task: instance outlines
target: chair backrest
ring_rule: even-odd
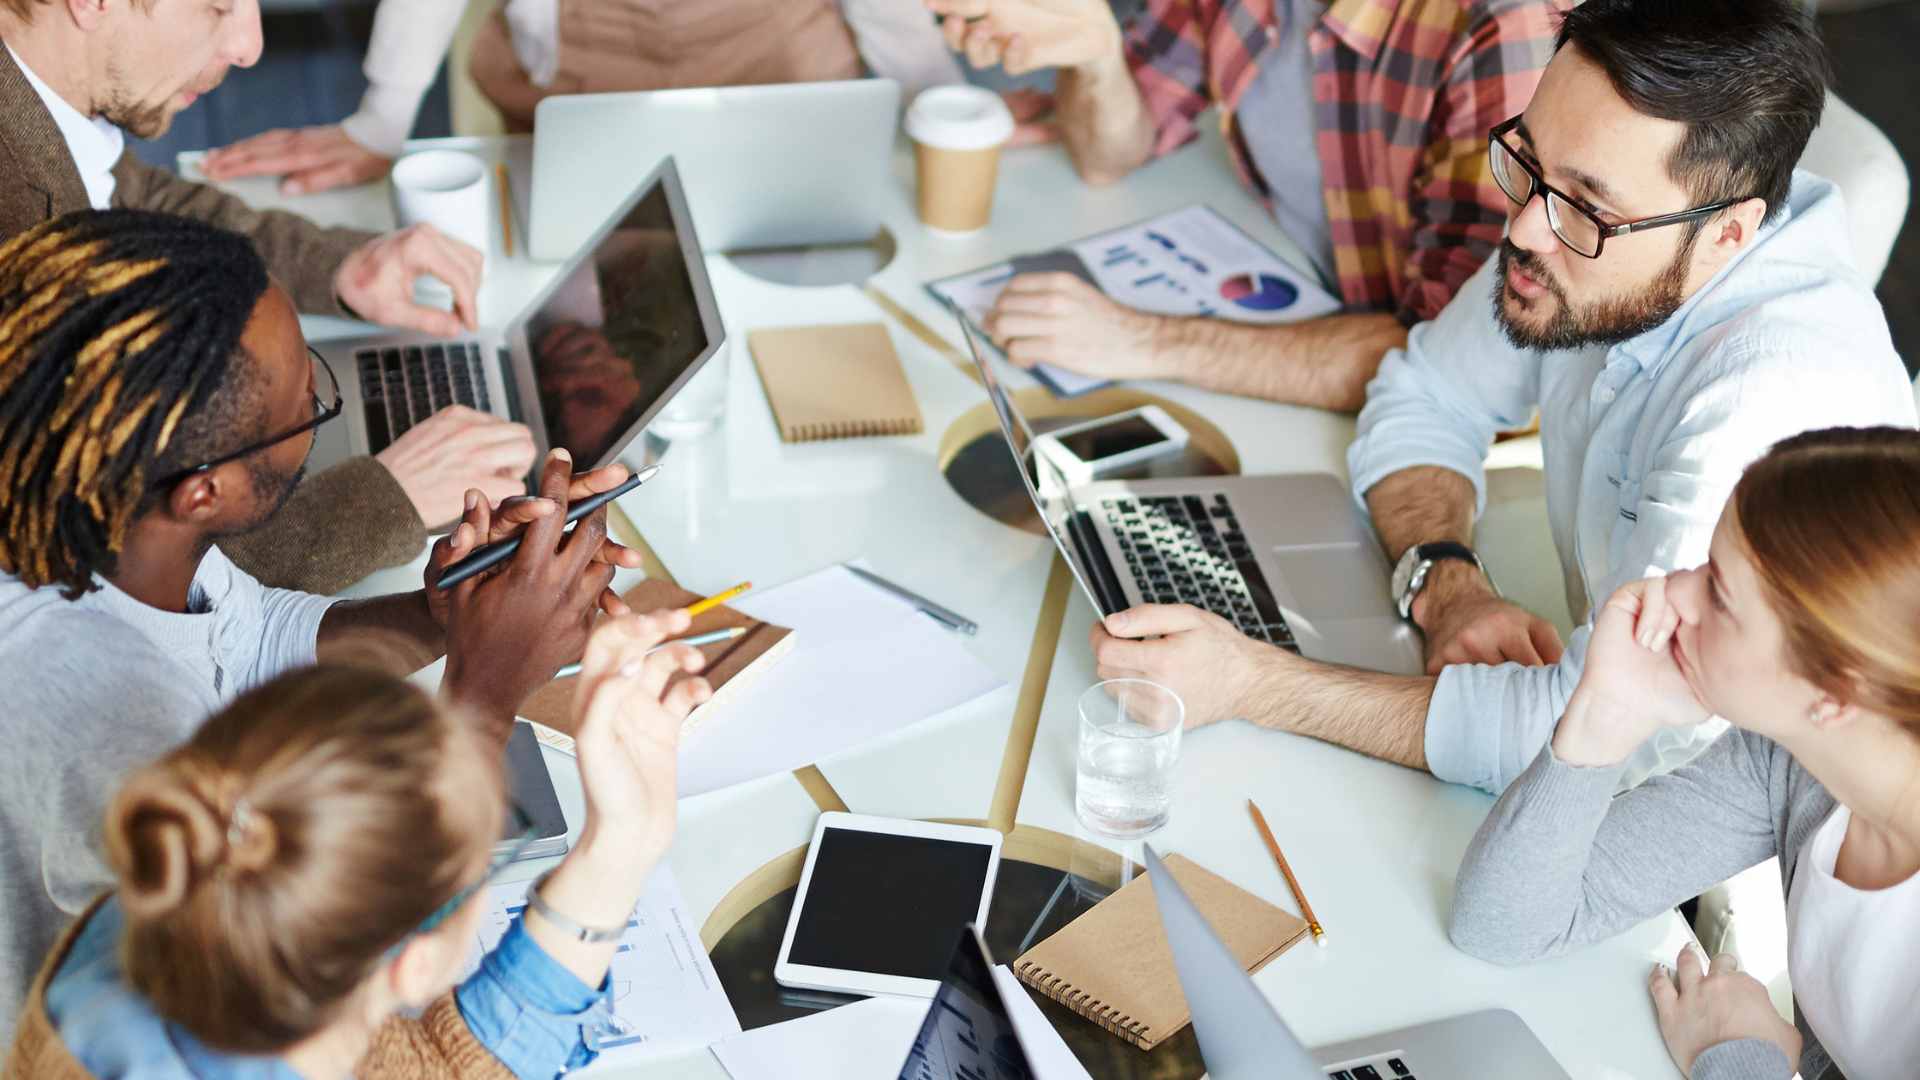
[[[1887,264],[1896,237],[1904,221],[1910,198],[1909,174],[1896,148],[1878,128],[1836,95],[1829,93],[1825,109],[1798,166],[1833,181],[1840,189],[1847,205],[1855,263],[1868,280],[1876,285]]]

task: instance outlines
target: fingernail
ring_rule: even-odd
[[[572,460],[569,452],[564,447],[554,447],[551,452],[552,459],[568,462]]]
[[[636,678],[642,673],[642,663],[639,661],[629,661],[622,664],[619,670],[622,677],[629,678]]]
[[[477,500],[475,493],[470,490],[465,497],[465,510],[470,513],[476,508]]]

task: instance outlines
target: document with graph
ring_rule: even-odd
[[[1056,248],[932,282],[927,287],[934,295],[952,301],[984,332],[983,320],[1009,279],[1023,273],[1062,271],[1080,277],[1123,305],[1156,314],[1216,317],[1246,323],[1284,323],[1338,312],[1342,303],[1308,273],[1294,268],[1208,206],[1195,204],[1149,220],[1106,232]],[[1073,396],[1106,385],[1107,381],[1043,365],[1034,372],[1057,396]]]
[[[590,1075],[604,1068],[628,1064],[662,1054],[703,1048],[742,1029],[687,911],[670,866],[662,862],[632,915],[610,967],[615,1031],[599,1040],[600,1058],[577,1075]],[[485,892],[488,909],[477,929],[477,947],[466,974],[478,968],[482,955],[494,947],[525,908],[527,881],[494,885]]]

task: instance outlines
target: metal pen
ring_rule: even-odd
[[[435,585],[440,589],[447,589],[510,558],[521,546],[524,533],[507,540],[482,546],[447,568]],[[617,487],[571,504],[566,513],[565,523],[575,522],[651,479],[662,468],[658,463],[640,470]]]
[[[976,623],[937,603],[859,567],[849,564],[843,564],[847,570],[874,585],[888,591],[914,605],[920,610],[953,630],[968,635],[976,635],[978,628]]]

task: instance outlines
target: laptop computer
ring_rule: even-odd
[[[315,468],[380,450],[440,409],[458,403],[529,425],[539,459],[552,447],[565,447],[583,468],[612,462],[723,343],[725,334],[675,163],[669,157],[609,208],[547,286],[504,328],[459,341],[411,333],[389,333],[322,343],[316,347],[338,376],[344,401],[343,423],[321,426],[311,458]]]
[[[1211,1080],[1571,1080],[1519,1017],[1506,1009],[1476,1012],[1307,1051],[1192,902],[1149,844],[1143,853],[1162,924],[1169,943],[1202,1056]]]
[[[1025,1010],[1010,1003],[993,974],[995,965],[975,925],[967,925],[953,949],[948,968],[898,1076],[898,1080],[1087,1080],[1088,1074],[1054,1032],[1028,1029],[1029,1024],[1046,1025],[1045,1017],[1027,1001]],[[1024,993],[1016,983],[1008,983],[1005,993]]]
[[[529,248],[535,258],[556,259],[571,253],[626,190],[621,179],[651,170],[664,155],[674,155],[686,181],[694,221],[709,250],[724,251],[870,242],[880,229],[882,208],[899,201],[890,170],[900,104],[900,86],[890,79],[844,81],[553,96],[536,106]]]
[[[1395,673],[1418,674],[1424,670],[1422,647],[1413,629],[1399,618],[1389,592],[1390,571],[1371,530],[1338,477],[1325,473],[1148,480],[1110,480],[1071,486],[1045,454],[1033,453],[1033,430],[995,374],[966,318],[955,309],[956,318],[1034,506],[1089,601],[1104,616],[1144,603],[1184,603],[1212,611],[1254,638],[1324,661]]]

